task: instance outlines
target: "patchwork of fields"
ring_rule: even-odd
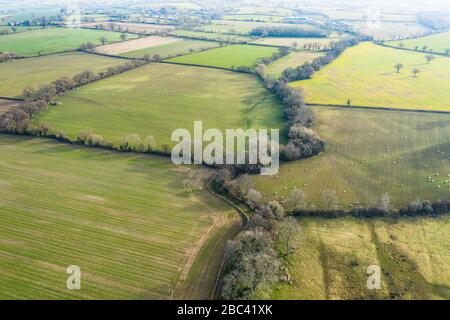
[[[369,43],[363,43],[345,51],[341,56],[318,72],[310,80],[295,82],[290,85],[294,87],[303,89],[305,94],[305,102],[315,104],[327,104],[346,105],[349,99],[354,106],[385,107],[393,108],[450,111],[450,80],[450,59],[446,57],[439,57],[427,64],[425,54],[382,47]],[[404,67],[397,73],[395,66],[400,62]],[[414,68],[420,70],[415,79],[411,73]]]
[[[273,56],[272,55],[278,52],[278,48],[260,46],[240,45],[231,45],[216,49],[170,59],[168,61],[176,63],[189,64],[217,67],[229,69],[233,67],[242,66],[251,67],[255,66],[260,59]]]
[[[33,56],[70,50],[78,49],[80,45],[89,41],[95,44],[100,44],[100,38],[105,37],[108,43],[116,42],[120,41],[120,33],[107,31],[80,29],[56,28],[42,29],[21,33],[5,35],[0,37],[0,52],[14,52],[19,55],[28,56]],[[127,36],[129,39],[137,37],[136,35],[128,34]]]
[[[388,45],[399,46],[403,44],[405,48],[414,49],[423,50],[424,46],[427,51],[433,50],[434,52],[445,53],[448,49],[450,53],[450,31],[448,32],[440,33],[424,37],[395,41],[387,42]]]
[[[51,108],[37,117],[35,123],[40,124],[45,123],[56,133],[62,130],[71,138],[75,139],[80,131],[91,130],[116,145],[120,144],[125,137],[131,134],[137,134],[144,140],[149,134],[155,137],[158,149],[164,144],[173,145],[170,140],[172,131],[178,128],[186,128],[192,132],[194,120],[203,120],[203,129],[210,128],[226,129],[231,128],[282,128],[283,124],[281,107],[273,95],[268,92],[254,76],[207,68],[162,64],[153,64],[113,77],[102,80],[69,93],[58,100],[63,105]]]
[[[360,220],[348,218],[331,220],[312,218],[299,219],[300,231],[296,239],[296,252],[288,261],[288,268],[293,284],[281,284],[276,287],[271,298],[276,299],[423,299],[450,299],[450,257],[447,244],[450,240],[450,219],[446,217],[440,219]],[[368,290],[366,284],[368,276],[367,268],[373,264],[382,268],[381,290]]]
[[[27,86],[37,90],[41,86],[49,83],[64,76],[72,77],[73,76],[87,70],[96,73],[106,71],[108,67],[124,64],[124,60],[78,52],[76,53],[57,54],[53,55],[20,60],[11,61],[0,64],[0,96],[17,97],[21,96],[23,91]]]
[[[207,49],[215,48],[219,47],[219,42],[196,40],[178,38],[178,41],[167,44],[145,48],[146,49],[134,50],[120,55],[122,56],[138,58],[148,55],[151,57],[157,54],[163,59],[170,58],[168,57],[176,56]]]
[[[84,28],[90,28],[99,29],[112,30],[120,32],[126,32],[150,34],[157,32],[167,32],[176,28],[174,26],[158,25],[152,24],[148,24],[121,22],[91,22],[89,23],[83,23],[81,26]]]
[[[226,240],[232,238],[239,227],[237,215],[228,205],[205,192],[188,192],[183,189],[183,181],[192,169],[177,170],[165,157],[124,154],[64,145],[46,140],[0,136],[0,186],[2,193],[0,207],[0,299],[165,299],[181,296],[191,298],[211,298],[216,285],[216,275],[220,269]],[[66,290],[66,268],[70,265],[79,265],[82,275],[81,290]],[[207,271],[203,274],[196,274],[195,278],[189,277],[190,267],[200,264]],[[201,252],[203,246],[209,250],[206,259]],[[194,286],[197,291],[185,291]]]
[[[450,131],[450,115],[429,114],[402,112],[337,108],[313,107],[316,118],[315,130],[327,143],[325,152],[318,157],[287,163],[281,166],[279,175],[270,177],[253,176],[256,189],[261,192],[268,198],[276,198],[282,201],[295,188],[302,189],[306,196],[305,202],[308,208],[327,208],[322,196],[325,190],[332,190],[336,192],[337,204],[340,208],[350,209],[359,205],[373,207],[379,205],[384,194],[388,193],[393,207],[406,205],[417,199],[435,200],[447,199],[450,191]]]

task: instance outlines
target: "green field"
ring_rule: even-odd
[[[152,56],[156,54],[160,55],[163,59],[178,55],[187,54],[191,52],[191,48],[194,52],[200,50],[218,47],[220,43],[209,41],[193,40],[187,39],[183,39],[176,42],[163,45],[159,46],[151,47],[121,54],[121,56],[132,57],[142,57],[146,55]]]
[[[167,60],[171,62],[207,66],[220,67],[230,69],[234,66],[242,66],[251,67],[255,66],[260,59],[267,57],[271,57],[273,54],[278,52],[278,48],[260,46],[240,45],[232,45],[220,48],[175,58]]]
[[[339,219],[333,220],[306,218],[299,219],[300,231],[296,240],[296,252],[288,261],[288,269],[293,284],[281,284],[276,287],[271,298],[278,299],[427,299],[450,299],[450,278],[448,246],[450,239],[450,219],[447,217],[438,219],[373,220]],[[380,290],[368,290],[366,284],[368,277],[367,268],[372,265],[378,265],[382,270]]]
[[[179,297],[198,298],[211,298],[222,259],[226,240],[233,237],[240,221],[232,208],[206,192],[188,192],[183,189],[183,180],[191,169],[176,169],[168,159],[160,157],[118,153],[65,145],[47,140],[0,136],[0,186],[2,193],[0,206],[0,299],[163,299]],[[81,270],[81,290],[66,290],[66,267],[77,264]],[[208,271],[202,275],[197,272],[199,264]],[[190,276],[191,265],[196,276]]]
[[[416,22],[394,22],[382,21],[378,24],[371,25],[366,22],[368,21],[351,21],[351,28],[355,31],[362,34],[366,35],[371,36],[376,40],[389,40],[422,35],[426,34],[431,32],[431,29],[427,28],[427,27]]]
[[[72,29],[54,28],[48,29],[41,29],[33,31],[6,35],[0,37],[0,53],[5,51],[14,52],[19,55],[28,56],[32,56],[76,49],[82,44],[89,41],[100,46],[99,38],[104,37],[111,43],[120,41],[120,33],[100,30]],[[136,38],[136,35],[128,34],[127,39]]]
[[[317,44],[325,48],[329,48],[330,44],[333,42],[337,42],[343,39],[337,37],[323,38],[304,38],[296,37],[298,38],[290,37],[280,37],[276,38],[265,38],[257,39],[251,43],[277,46],[294,47],[294,44],[297,44],[297,47],[301,49],[303,45]]]
[[[281,76],[282,72],[289,67],[294,68],[299,66],[306,62],[310,62],[316,58],[324,54],[324,53],[315,52],[299,51],[297,52],[293,52],[282,58],[272,63],[267,66],[267,73],[272,76],[277,77]]]
[[[346,105],[349,98],[352,105],[363,106],[374,106],[404,109],[416,109],[450,111],[450,80],[450,58],[437,56],[435,60],[427,64],[424,54],[382,47],[369,43],[363,43],[347,50],[333,62],[315,74],[311,80],[295,82],[290,85],[294,87],[302,88],[305,93],[306,103]],[[404,64],[404,68],[398,74],[394,67],[398,63]],[[417,68],[421,71],[414,79],[411,70]]]
[[[450,188],[450,126],[450,115],[427,114],[411,112],[348,109],[338,108],[314,107],[316,118],[315,130],[327,143],[325,152],[319,156],[282,165],[280,169],[279,175],[270,177],[254,176],[255,187],[268,198],[276,198],[282,201],[295,188],[302,189],[306,196],[306,207],[311,208],[327,208],[321,197],[325,189],[330,189],[336,192],[339,207],[343,209],[351,209],[360,205],[373,207],[379,205],[382,196],[386,193],[390,194],[392,207],[404,206],[417,199],[428,200],[448,199]]]
[[[125,63],[124,59],[118,59],[83,53],[67,53],[65,54],[58,54],[40,57],[11,61],[0,64],[0,96],[16,97],[22,95],[23,89],[27,87],[38,89],[42,85],[49,83],[64,76],[71,77],[86,70],[96,73],[107,70],[108,67]]]
[[[38,29],[42,29],[39,27],[32,27],[18,26],[14,27],[8,26],[0,26],[0,36],[8,34],[12,34],[17,33],[30,31]],[[14,32],[12,28],[15,28],[16,31]]]
[[[226,129],[233,128],[281,128],[283,123],[281,107],[274,96],[267,91],[254,76],[207,68],[185,66],[169,64],[152,64],[129,72],[102,80],[74,91],[59,99],[63,106],[52,107],[37,117],[36,123],[46,123],[56,132],[63,129],[73,140],[81,130],[92,130],[117,146],[123,138],[131,134],[137,134],[143,139],[149,135],[154,135],[159,150],[162,144],[174,144],[170,142],[172,131],[178,128],[185,128],[192,131],[195,120],[203,120],[203,129],[210,128]]]
[[[435,52],[445,53],[446,49],[450,50],[450,30],[449,32],[441,33],[419,38],[387,42],[388,45],[398,46],[401,44],[403,44],[405,48],[414,49],[417,47],[420,52],[425,45],[427,47],[426,51],[432,50]]]
[[[169,33],[173,36],[185,37],[194,39],[214,41],[220,42],[220,41],[224,42],[239,43],[245,43],[251,41],[252,39],[251,37],[242,35],[235,35],[223,34],[203,32],[198,31],[184,30],[176,30]]]

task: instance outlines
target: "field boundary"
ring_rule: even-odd
[[[418,53],[427,54],[438,55],[444,57],[450,58],[450,55],[446,55],[445,53],[441,52],[430,51],[416,50],[408,48],[402,48],[400,47],[374,41],[373,43],[380,46],[384,47],[389,48],[400,50],[413,52]],[[410,39],[406,39],[404,40],[408,40]]]
[[[306,106],[311,107],[331,107],[343,109],[363,109],[389,111],[413,112],[424,113],[446,114],[450,114],[450,111],[431,110],[415,109],[399,109],[388,107],[376,106],[370,107],[372,106],[349,106],[345,105],[329,104],[323,104],[305,103]]]
[[[235,72],[237,71],[230,68],[227,68],[221,67],[204,65],[194,64],[185,63],[168,61],[166,60],[161,60],[163,61],[159,61],[159,63],[171,64],[176,65],[181,65],[195,67],[202,67],[207,68],[220,70],[227,71]]]
[[[16,98],[10,97],[0,96],[0,99],[12,101],[21,102],[25,101],[27,99],[20,98]]]
[[[102,56],[112,58],[116,58],[126,60],[142,60],[142,59],[130,57],[124,56],[119,56],[107,54],[101,53],[94,51],[86,51],[80,50],[78,51],[90,54]]]

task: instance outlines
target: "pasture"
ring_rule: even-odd
[[[425,47],[427,51],[433,50],[434,52],[445,53],[447,49],[450,54],[450,31],[447,32],[440,33],[428,36],[412,39],[401,40],[389,42],[387,42],[388,45],[399,46],[403,44],[405,48],[421,50]]]
[[[175,58],[169,59],[168,61],[176,63],[191,64],[197,65],[217,67],[230,69],[234,66],[241,66],[252,67],[256,65],[260,59],[273,56],[272,55],[278,52],[278,49],[273,47],[242,45],[232,45],[224,47]]]
[[[66,95],[58,100],[63,105],[50,108],[36,118],[35,124],[45,123],[56,133],[62,129],[71,139],[75,139],[80,131],[91,130],[117,146],[130,134],[137,134],[143,139],[152,134],[156,141],[157,149],[161,150],[163,144],[174,145],[170,139],[174,129],[185,128],[192,132],[195,120],[202,120],[204,131],[208,128],[226,129],[231,128],[282,128],[283,124],[281,107],[273,95],[265,89],[255,76],[201,67],[189,67],[171,64],[158,63],[145,66],[83,87]]]
[[[300,230],[296,239],[296,253],[288,259],[288,268],[292,281],[291,285],[281,283],[276,287],[271,298],[276,299],[398,299],[449,299],[450,279],[448,245],[450,238],[450,219],[445,217],[440,219],[405,219],[396,221],[380,219],[371,221],[347,218],[330,220],[313,218],[304,218],[298,219]],[[371,265],[382,267],[381,290],[368,290],[366,284],[368,277],[366,270]]]
[[[282,72],[289,67],[294,68],[301,65],[306,62],[310,62],[316,58],[324,54],[325,53],[317,52],[299,51],[295,51],[280,59],[279,59],[268,65],[266,70],[268,74],[272,76],[277,77],[281,76]]]
[[[170,37],[150,36],[150,37],[141,38],[123,42],[101,46],[96,48],[95,51],[99,53],[107,54],[112,55],[117,55],[133,51],[149,48],[161,46],[174,43],[182,40],[178,38]]]
[[[49,29],[41,29],[28,32],[0,36],[0,52],[14,52],[19,55],[28,56],[33,56],[70,50],[78,49],[80,45],[89,42],[99,45],[100,43],[99,39],[105,37],[108,43],[119,42],[121,33],[97,30],[77,29],[51,28]],[[129,34],[128,37],[130,39],[138,36]]]
[[[327,143],[325,151],[320,155],[313,158],[283,164],[278,175],[270,177],[253,176],[255,188],[263,193],[268,199],[273,198],[283,201],[293,189],[302,189],[305,194],[305,207],[310,208],[319,208],[326,209],[327,205],[322,196],[325,190],[333,190],[336,194],[336,205],[340,208],[349,210],[358,206],[375,207],[381,203],[381,197],[386,193],[390,196],[392,208],[404,206],[417,199],[430,200],[448,199],[450,186],[450,115],[392,111],[362,110],[343,108],[311,107],[317,117],[314,129]]]
[[[96,73],[106,71],[108,67],[115,66],[125,63],[124,59],[118,59],[100,56],[86,53],[78,52],[74,53],[58,54],[52,55],[11,61],[0,64],[0,96],[17,97],[21,96],[23,91],[27,86],[37,90],[41,86],[49,83],[64,76],[72,77],[86,70]]]
[[[0,299],[167,299],[182,296],[186,298],[211,298],[216,284],[215,276],[219,272],[226,241],[233,237],[239,225],[239,219],[233,209],[206,192],[189,192],[183,188],[183,180],[194,170],[207,174],[204,170],[175,168],[166,158],[133,154],[124,154],[67,145],[47,140],[20,137],[0,136],[0,186],[2,193],[0,208]],[[81,290],[67,290],[66,285],[68,265],[78,265],[81,270]],[[208,272],[191,277],[190,270],[199,263]]]
[[[450,80],[450,58],[438,56],[428,64],[425,59],[425,54],[383,47],[368,43],[363,43],[347,50],[333,62],[318,72],[314,74],[312,79],[304,81],[294,82],[290,85],[296,88],[302,88],[305,93],[305,99],[306,103],[346,105],[349,99],[354,106],[385,107],[403,109],[435,110],[450,111]],[[412,69],[419,69],[420,73],[414,79]],[[405,67],[397,72],[395,67],[399,63]]]
[[[178,38],[178,41],[167,44],[145,48],[146,49],[134,50],[120,55],[122,56],[140,58],[148,54],[151,57],[157,54],[163,59],[175,56],[187,54],[198,51],[219,47],[219,42],[196,40]]]
[[[318,28],[308,25],[297,25],[293,24],[273,23],[256,22],[238,21],[214,20],[213,24],[200,26],[193,29],[196,31],[214,33],[232,34],[243,35],[248,35],[254,29],[258,27],[278,27],[295,28],[305,30],[314,30]]]

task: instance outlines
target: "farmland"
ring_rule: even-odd
[[[267,66],[267,73],[272,76],[279,77],[284,70],[289,67],[294,68],[301,65],[306,62],[310,62],[314,59],[324,54],[319,52],[298,51],[291,53],[284,57],[274,62]]]
[[[1,99],[0,97],[0,116],[13,108],[17,106],[18,106],[18,102],[13,101],[9,100]]]
[[[424,37],[388,42],[387,45],[399,46],[403,44],[405,48],[414,49],[417,47],[418,51],[423,50],[425,45],[427,51],[433,50],[435,52],[445,53],[448,48],[450,51],[450,30],[449,32],[441,33],[436,34]]]
[[[322,198],[323,192],[328,189],[336,192],[339,208],[350,209],[359,205],[373,207],[379,204],[382,196],[388,192],[393,207],[404,206],[417,199],[437,200],[448,198],[450,187],[448,182],[450,173],[450,115],[427,114],[404,112],[315,107],[316,123],[315,131],[327,141],[326,151],[317,157],[282,165],[278,176],[266,177],[254,176],[255,187],[269,198],[276,198],[282,201],[295,188],[302,189],[305,194],[307,207],[326,208]]]
[[[210,276],[216,274],[221,261],[226,239],[233,236],[238,223],[238,218],[232,209],[209,194],[184,191],[182,181],[192,169],[178,170],[167,159],[153,156],[126,155],[104,151],[69,146],[46,140],[1,136],[0,183],[2,194],[0,205],[0,274],[0,298],[65,299],[158,299],[190,295],[182,288],[193,286],[197,287],[196,298],[210,298],[215,285],[215,279]],[[82,290],[72,291],[66,289],[66,268],[73,264],[78,265],[82,273]],[[191,266],[197,262],[209,269],[208,273],[192,279],[188,276]],[[214,253],[200,262],[195,259],[204,243]]]
[[[432,31],[430,29],[420,24],[413,22],[391,22],[381,21],[379,24],[373,25],[368,24],[367,21],[354,21],[351,23],[352,29],[363,34],[367,35],[372,36],[377,40],[389,40],[408,37],[424,35]]]
[[[151,34],[157,32],[167,32],[176,28],[173,26],[160,25],[148,24],[134,23],[122,22],[91,22],[89,23],[83,23],[81,26],[84,28],[92,28],[97,29],[112,30],[120,32],[129,32],[136,33]]]
[[[206,51],[185,56],[169,59],[168,61],[176,63],[191,64],[224,68],[230,69],[234,66],[241,66],[252,67],[261,59],[267,57],[271,57],[273,54],[278,52],[278,48],[260,46],[240,45],[234,45]]]
[[[292,285],[282,284],[276,287],[271,298],[278,299],[449,299],[450,277],[448,266],[450,262],[447,245],[450,240],[450,219],[446,217],[441,219],[431,219],[379,220],[367,221],[348,218],[344,219],[328,220],[312,218],[301,218],[298,222],[301,229],[296,240],[297,251],[288,261],[289,271],[293,281]],[[381,290],[368,290],[366,286],[367,276],[366,269],[372,265],[380,266],[383,270]]]
[[[179,41],[173,42],[169,44],[166,44],[128,52],[120,55],[122,56],[138,58],[142,57],[146,55],[153,56],[157,54],[164,59],[169,57],[181,55],[191,53],[191,49],[194,52],[201,50],[214,48],[219,47],[219,42],[197,40],[185,39],[179,38]]]
[[[242,35],[234,35],[226,34],[212,33],[196,31],[186,30],[176,30],[171,32],[170,31],[170,35],[181,37],[192,38],[190,39],[206,40],[222,42],[241,43],[245,43],[251,41],[252,39],[251,37]]]
[[[381,47],[370,43],[364,43],[349,49],[333,62],[318,72],[309,80],[291,83],[293,87],[304,89],[307,103],[345,105],[350,98],[352,105],[363,106],[374,106],[404,109],[414,109],[450,111],[450,82],[444,80],[450,77],[450,59],[446,57],[438,57],[429,64],[425,61],[425,54]],[[404,67],[397,73],[394,66],[400,62]],[[414,79],[411,71],[416,68],[421,71]]]
[[[167,45],[181,40],[182,39],[172,37],[168,37],[150,36],[152,37],[147,37],[123,42],[106,45],[98,47],[94,50],[97,52],[106,54],[115,55],[126,53],[132,51],[142,50],[143,49]]]
[[[318,44],[324,47],[328,47],[333,42],[337,42],[342,39],[333,37],[329,38],[303,38],[283,37],[278,38],[265,38],[257,39],[251,43],[276,46],[294,47],[295,42],[300,49],[303,45]]]
[[[79,29],[50,28],[52,29],[42,29],[21,33],[5,35],[0,37],[0,52],[10,51],[22,56],[33,56],[43,54],[53,53],[62,51],[78,49],[80,45],[89,41],[96,44],[100,43],[99,38],[105,37],[109,43],[120,41],[120,33],[107,31]],[[128,34],[128,38],[138,37],[137,36]]]
[[[71,77],[86,70],[88,70],[96,73],[104,71],[109,67],[123,64],[124,60],[83,53],[66,53],[32,58],[7,62],[0,64],[0,96],[19,97],[27,86],[33,89],[39,89],[40,85],[44,85],[64,76]]]
[[[252,76],[214,69],[167,64],[152,64],[135,70],[88,85],[68,94],[59,100],[63,105],[50,109],[37,117],[36,124],[45,123],[56,132],[63,130],[70,138],[75,139],[81,130],[91,130],[116,145],[120,144],[125,137],[131,134],[137,134],[143,139],[149,135],[154,135],[159,150],[163,144],[172,145],[170,139],[173,129],[186,128],[192,132],[194,120],[203,120],[203,128],[278,128],[282,127],[281,107],[272,95]]]

